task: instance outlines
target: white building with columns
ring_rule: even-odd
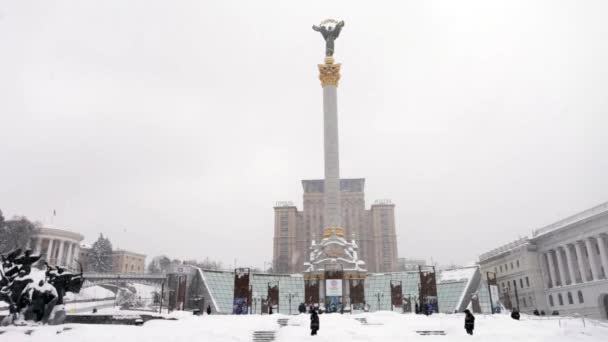
[[[498,285],[504,291],[510,292],[513,299],[513,291],[503,289],[511,282],[513,287],[523,279],[525,284],[520,284],[523,290],[528,283],[526,279],[530,279],[531,289],[526,295],[537,310],[542,310],[549,314],[556,311],[561,315],[572,315],[577,314],[593,318],[608,319],[608,202],[602,204],[534,231],[531,239],[524,238],[479,256],[483,274],[488,271],[496,272]],[[518,305],[512,305],[523,311],[527,311],[520,296]],[[514,261],[516,266],[511,266]]]
[[[39,227],[29,243],[28,247],[34,250],[34,254],[42,254],[42,259],[51,265],[55,265],[64,266],[74,270],[78,269],[76,261],[79,257],[80,253],[80,245],[84,238],[81,234],[66,230],[48,227]]]
[[[572,314],[576,313],[591,317],[608,319],[608,202],[595,207],[534,231],[533,239],[538,247],[539,258],[545,291],[546,300],[551,311],[556,310],[564,314]]]

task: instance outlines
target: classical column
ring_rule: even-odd
[[[560,247],[556,247],[555,249],[555,253],[557,261],[558,270],[559,272],[560,286],[565,286],[566,284],[566,278],[562,256],[560,251]]]
[[[68,248],[66,257],[66,261],[65,263],[67,267],[71,269],[72,267],[73,260],[72,259],[73,247],[73,243],[69,242],[67,242],[68,244]]]
[[[323,92],[324,130],[324,164],[325,168],[324,191],[324,228],[331,227],[341,227],[340,179],[339,170],[338,118],[337,113],[337,87],[340,76],[340,64],[334,64],[334,58],[328,55],[325,59],[325,64],[318,65]]]
[[[599,278],[599,270],[598,266],[597,257],[595,253],[595,249],[592,242],[591,238],[587,238],[585,240],[584,239],[587,250],[589,263],[591,267],[592,275],[592,280],[598,280]]]
[[[546,253],[548,264],[549,272],[551,280],[551,287],[556,287],[557,285],[557,279],[555,273],[555,268],[553,260],[551,253],[552,250],[548,250]]]
[[[608,280],[608,252],[606,246],[606,236],[605,236],[601,234],[597,236],[597,241],[599,246],[600,256],[604,272],[604,278]]]
[[[83,262],[80,259],[80,245],[77,243],[75,244],[74,259],[80,262]]]
[[[49,241],[47,249],[46,258],[45,258],[48,263],[51,264],[53,263],[53,259],[52,261],[53,255],[52,256],[53,248],[53,241],[55,241],[51,238],[48,238]]]
[[[568,271],[569,269],[570,284],[572,284],[576,283],[576,271],[574,265],[574,261],[572,255],[572,253],[568,244],[567,243],[564,247],[566,255],[567,263]]]
[[[37,241],[35,249],[34,254],[41,254],[42,252],[42,237],[39,236],[37,239]]]
[[[63,240],[58,240],[59,242],[59,253],[57,253],[57,265],[61,265],[63,266],[65,265],[65,261],[63,257],[63,246],[65,243],[65,241]]]
[[[575,249],[577,256],[577,258],[579,270],[581,277],[581,282],[583,283],[587,281],[587,276],[583,259],[584,257],[579,241],[575,241],[574,243]]]

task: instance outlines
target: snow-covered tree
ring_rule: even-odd
[[[6,253],[19,248],[24,248],[35,232],[36,226],[25,217],[15,217],[11,220],[4,220],[1,211],[0,213],[0,253]]]
[[[172,262],[171,261],[167,256],[163,255],[159,256],[154,257],[148,266],[148,272],[151,273],[167,273]]]
[[[87,262],[91,271],[95,272],[99,272],[103,273],[112,271],[112,245],[109,239],[103,237],[103,234],[100,234],[99,238],[94,242],[89,253]]]

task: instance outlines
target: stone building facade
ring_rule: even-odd
[[[112,255],[113,269],[113,273],[138,273],[140,274],[145,273],[145,263],[146,255],[142,254],[119,249],[113,251]]]
[[[498,283],[512,281],[511,277],[526,277],[533,281],[534,289],[531,293],[536,307],[549,313],[556,311],[564,315],[578,314],[594,318],[608,319],[608,202],[607,202],[534,231],[532,237],[500,252],[496,250],[480,255],[480,264],[483,270],[493,269],[498,265]],[[528,261],[520,271],[510,273],[512,260],[523,259]],[[509,270],[501,277],[501,264],[504,270],[508,264]]]
[[[489,279],[495,274],[499,291],[499,298],[493,298],[494,307],[499,301],[508,308],[518,308],[523,312],[531,313],[536,309],[546,311],[548,310],[544,297],[544,291],[537,248],[535,244],[530,242],[529,238],[522,238],[483,254],[480,257],[480,270],[483,279]]]
[[[364,191],[365,179],[341,179],[340,184],[341,214],[341,222],[347,238],[355,240],[359,247],[359,258],[367,263],[368,272],[389,272],[398,270],[397,259],[398,255],[394,211],[395,205],[387,201],[378,201],[369,209],[365,209],[365,196]],[[304,263],[309,261],[309,250],[313,241],[319,242],[323,238],[324,220],[324,180],[303,180],[303,210],[299,211],[292,203],[281,203],[274,207],[275,217],[275,223],[273,247],[273,265],[275,272],[286,273],[298,273],[304,270]]]
[[[145,273],[145,265],[146,255],[120,249],[112,250],[112,268],[110,273],[137,273],[141,274]],[[87,261],[92,250],[91,246],[84,244],[80,245],[80,258],[85,272],[93,272],[93,271]]]

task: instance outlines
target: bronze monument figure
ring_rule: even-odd
[[[344,21],[337,21],[332,19],[328,19],[321,22],[319,26],[313,25],[313,30],[320,32],[326,42],[326,57],[330,57],[333,56],[334,50],[334,42],[338,37],[344,25]],[[331,23],[335,25],[332,26],[326,25]]]

